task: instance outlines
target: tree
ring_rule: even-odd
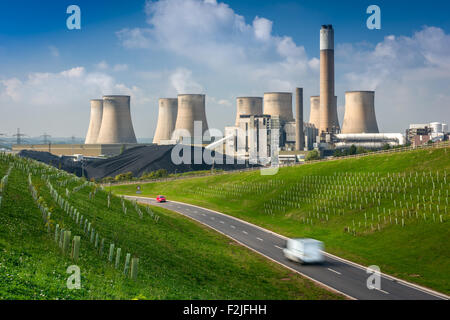
[[[367,152],[368,151],[364,148],[360,146],[358,148],[357,146],[356,153],[357,154],[362,154]]]
[[[306,161],[315,160],[319,160],[320,158],[319,152],[316,150],[311,150],[313,151],[309,151],[305,159]]]
[[[351,148],[350,146],[348,154],[351,155],[355,155],[357,151],[357,149],[355,145],[351,145]]]
[[[341,149],[336,149],[334,153],[334,157],[341,157],[343,155]]]
[[[390,149],[390,145],[387,143],[383,145],[382,149],[385,150],[389,150]]]

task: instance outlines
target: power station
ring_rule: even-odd
[[[103,113],[101,125],[97,140],[97,144],[118,144],[129,143],[133,144],[137,143],[136,137],[134,131],[131,117],[130,106],[130,96],[122,95],[103,96]]]
[[[321,135],[325,133],[335,133],[339,131],[339,123],[337,117],[337,110],[335,94],[334,56],[334,31],[332,25],[322,25],[320,32],[320,92],[319,133]]]
[[[176,98],[159,98],[158,103],[158,114],[157,123],[152,142],[159,145],[179,143],[204,146],[208,148],[224,146],[224,153],[231,152],[239,157],[267,163],[271,156],[279,152],[280,159],[297,160],[308,150],[316,149],[324,153],[340,148],[345,148],[352,145],[377,148],[386,143],[392,145],[404,143],[401,134],[379,134],[375,111],[375,91],[345,91],[345,114],[340,127],[337,110],[337,97],[335,92],[334,47],[334,32],[333,25],[321,25],[320,34],[320,52],[319,95],[310,96],[310,114],[307,122],[303,119],[304,93],[303,88],[295,88],[295,119],[293,112],[293,92],[265,92],[262,96],[242,96],[236,98],[236,114],[234,125],[226,127],[224,137],[211,143],[212,138],[205,134],[209,129],[206,113],[205,94],[180,93]],[[122,95],[107,95],[100,99],[90,100],[90,119],[85,141],[86,147],[81,144],[77,150],[99,150],[104,153],[113,154],[136,145],[137,141],[132,122],[130,106],[130,96]]]
[[[178,94],[178,106],[177,117],[174,131],[172,137],[173,140],[179,141],[182,136],[187,134],[192,138],[203,142],[203,135],[208,129],[208,125],[206,117],[205,102],[205,94]],[[194,130],[194,123],[196,122],[201,125],[201,130]]]
[[[320,96],[311,96],[310,99],[310,117],[309,122],[315,126],[317,128],[321,127],[320,126]]]
[[[239,119],[241,115],[262,115],[263,113],[263,99],[260,97],[237,97],[236,100],[237,109],[235,126],[239,126]]]
[[[92,99],[90,102],[91,109],[90,114],[90,121],[88,131],[86,135],[85,144],[96,144],[97,142],[98,137],[102,121],[103,111],[103,100],[101,99]]]
[[[377,133],[379,132],[375,114],[374,97],[376,92],[372,91],[347,91],[345,94],[345,114],[342,129],[342,133]]]
[[[158,144],[170,142],[175,126],[177,118],[178,108],[178,98],[160,98],[158,102],[159,106],[157,126],[154,134],[153,143]]]
[[[264,114],[272,116],[279,116],[280,121],[287,122],[294,121],[292,109],[292,92],[268,92],[264,94]]]

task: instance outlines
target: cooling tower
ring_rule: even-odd
[[[98,137],[101,125],[103,112],[103,100],[101,99],[94,99],[90,100],[90,102],[91,107],[90,118],[89,128],[88,129],[85,141],[85,144],[96,144],[97,142]]]
[[[310,99],[310,118],[309,123],[313,124],[317,129],[319,128],[320,124],[320,96],[311,96]]]
[[[335,102],[334,77],[334,31],[331,25],[323,25],[320,31],[320,109],[319,130],[319,134],[323,132],[333,132],[333,128],[339,128],[339,124],[337,121],[337,107]]]
[[[345,114],[342,129],[342,133],[379,133],[375,114],[374,101],[374,91],[350,91],[345,93]]]
[[[296,140],[295,148],[298,152],[299,151],[304,149],[304,140],[303,119],[303,88],[296,88],[296,136],[295,140]]]
[[[159,102],[158,121],[154,136],[153,143],[159,144],[161,140],[170,140],[175,127],[177,117],[178,107],[178,98],[160,98]]]
[[[175,130],[187,130],[190,134],[193,139],[194,137],[194,121],[202,121],[202,134],[208,130],[208,126],[206,117],[205,106],[205,94],[179,94],[178,97],[178,109],[175,127]],[[176,140],[180,137],[180,132],[174,132],[172,138]]]
[[[264,93],[264,114],[272,116],[279,116],[280,120],[288,122],[294,120],[292,109],[292,93],[288,92],[272,92],[270,93]]]
[[[236,100],[237,106],[237,110],[236,121],[235,125],[238,126],[240,115],[261,115],[263,114],[263,110],[262,105],[263,99],[260,97],[238,97]]]
[[[132,123],[130,109],[130,96],[112,95],[103,97],[103,114],[101,126],[98,137],[97,142],[99,144],[131,143],[137,143]]]

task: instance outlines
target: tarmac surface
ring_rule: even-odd
[[[327,253],[325,253],[325,262],[321,264],[304,265],[285,259],[282,249],[285,247],[287,238],[270,231],[231,216],[215,211],[184,203],[173,201],[158,204],[155,199],[133,196],[124,196],[129,199],[135,199],[139,202],[166,208],[190,218],[230,238],[273,261],[282,265],[331,290],[342,294],[351,299],[376,300],[448,300],[448,296],[390,276],[382,273],[380,280],[381,285],[379,289],[369,289],[367,283],[368,279],[371,274],[367,273],[367,268]]]

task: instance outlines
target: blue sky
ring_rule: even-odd
[[[19,127],[30,135],[40,135],[44,130],[55,136],[84,136],[89,122],[89,99],[106,94],[131,94],[133,119],[138,137],[151,137],[156,126],[157,98],[184,92],[201,92],[207,94],[207,112],[209,125],[220,129],[233,122],[235,114],[235,97],[241,95],[262,95],[264,91],[292,91],[296,85],[305,88],[305,119],[309,116],[309,96],[318,94],[319,29],[321,24],[334,24],[336,46],[336,89],[339,117],[343,119],[345,90],[376,90],[376,109],[379,126],[385,132],[402,132],[410,122],[450,121],[450,36],[449,1],[406,1],[401,0],[379,1],[286,1],[242,0],[238,1],[166,0],[147,2],[143,0],[115,1],[9,1],[1,0],[0,16],[0,132],[12,133]],[[72,4],[80,5],[82,30],[66,29],[66,7]],[[376,3],[381,9],[381,30],[366,29],[366,7]]]

